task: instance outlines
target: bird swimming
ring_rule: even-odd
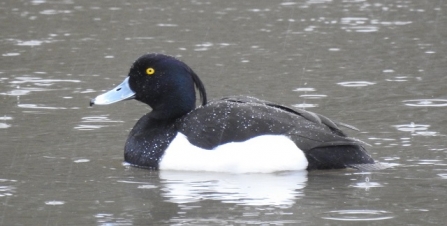
[[[90,105],[105,105],[124,100],[135,99],[150,106],[152,110],[140,118],[130,132],[124,147],[124,160],[135,166],[159,170],[183,170],[246,173],[264,173],[280,171],[353,168],[358,169],[373,169],[380,168],[378,163],[368,153],[363,142],[349,137],[341,130],[339,126],[352,127],[342,123],[337,123],[322,115],[301,109],[293,109],[279,104],[244,96],[234,96],[208,101],[204,85],[196,73],[186,64],[174,57],[157,53],[149,53],[138,58],[133,64],[123,82],[113,89],[92,99]],[[196,108],[196,88],[201,100],[201,105]]]

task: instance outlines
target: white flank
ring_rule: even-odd
[[[243,142],[234,142],[221,145],[212,150],[203,149],[192,145],[182,133],[178,133],[166,150],[161,160],[159,167],[162,170],[177,170],[200,171],[226,172],[233,173],[267,173],[280,171],[299,170],[304,170],[308,167],[308,162],[304,154],[288,137],[279,135],[262,135]]]

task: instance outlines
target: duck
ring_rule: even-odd
[[[230,96],[208,101],[204,85],[196,73],[187,65],[175,57],[158,53],[147,53],[137,59],[132,65],[125,80],[114,88],[90,100],[90,106],[112,104],[120,101],[133,99],[148,105],[152,110],[140,118],[130,132],[124,147],[124,161],[133,166],[156,170],[176,170],[242,173],[268,173],[284,171],[308,170],[351,169],[363,170],[380,168],[380,164],[374,160],[365,148],[367,144],[357,139],[348,137],[340,127],[357,129],[350,125],[333,121],[323,115],[302,109],[297,109],[247,96]],[[196,97],[196,91],[200,97],[200,102]],[[200,103],[197,108],[196,102]]]

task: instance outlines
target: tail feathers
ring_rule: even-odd
[[[313,148],[306,153],[306,156],[309,162],[307,170],[324,169],[335,169],[352,168],[363,169],[360,165],[367,164],[371,166],[376,164],[373,159],[362,146],[358,145],[341,145],[337,146],[330,146]]]

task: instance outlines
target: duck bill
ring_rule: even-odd
[[[135,97],[135,92],[130,88],[128,80],[129,80],[129,77],[125,77],[127,78],[120,84],[114,88],[109,91],[98,96],[90,100],[90,106],[97,105],[106,105],[115,103],[121,101],[125,100],[134,99]]]

